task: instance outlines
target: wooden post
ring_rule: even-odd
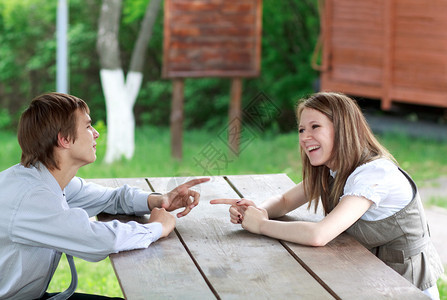
[[[333,56],[329,55],[332,51],[332,15],[333,5],[332,0],[326,0],[319,3],[322,15],[320,16],[322,24],[321,27],[322,45],[322,62],[321,60],[322,67],[322,71],[320,74],[320,90],[325,90],[327,84],[331,79],[332,67],[333,61],[332,63]]]
[[[382,87],[382,91],[381,108],[384,110],[389,110],[391,107],[391,89],[394,85],[392,81],[393,80],[392,76],[393,68],[392,60],[393,54],[393,43],[394,21],[393,0],[389,0],[384,2],[384,9],[383,16],[385,21],[384,24],[383,45],[383,50]]]
[[[229,110],[229,117],[228,140],[228,145],[234,154],[239,155],[239,145],[241,129],[241,120],[242,116],[241,111],[242,78],[234,78],[232,79],[230,95],[231,96]]]
[[[181,160],[182,158],[182,136],[183,114],[184,90],[184,80],[177,78],[173,80],[173,89],[171,113],[170,117],[171,137],[171,153],[172,157]]]

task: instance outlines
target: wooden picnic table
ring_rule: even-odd
[[[244,197],[259,203],[271,196],[283,193],[295,185],[286,174],[215,176],[210,181],[195,187],[201,194],[200,204],[186,216],[177,220],[176,228],[167,238],[161,239],[145,249],[129,251],[109,255],[124,295],[128,299],[299,299],[428,299],[422,292],[386,265],[349,235],[342,234],[324,247],[309,247],[250,233],[229,221],[228,205],[211,205],[208,201],[218,198],[235,198]],[[140,187],[145,190],[164,193],[193,178],[177,177],[137,178],[93,179],[88,180],[110,187],[116,187],[125,184]],[[320,220],[322,215],[303,207],[285,216],[283,220]],[[97,218],[103,222],[115,218],[122,221],[135,220],[145,223],[148,217],[102,215]]]

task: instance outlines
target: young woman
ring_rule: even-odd
[[[388,265],[434,299],[440,298],[436,285],[437,278],[443,273],[443,266],[430,239],[423,209],[415,183],[404,171],[399,168],[394,158],[375,138],[356,102],[342,94],[321,92],[301,101],[297,109],[299,139],[303,169],[303,181],[283,195],[268,200],[257,207],[252,201],[245,199],[212,199],[211,204],[231,204],[230,211],[231,223],[242,224],[243,228],[251,232],[305,245],[323,246],[346,230]],[[315,202],[316,206],[321,201],[326,217],[319,222],[283,222],[270,219],[279,217],[305,204]]]

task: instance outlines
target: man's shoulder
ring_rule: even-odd
[[[16,164],[1,172],[0,174],[6,174],[9,176],[26,176],[36,177],[40,176],[38,174],[40,173],[38,168],[34,167],[35,166],[26,167],[21,164]]]
[[[12,172],[16,172],[14,171],[20,168],[20,167],[24,167],[20,164],[16,164],[0,172],[0,175],[8,174]]]
[[[34,186],[39,186],[39,183],[42,183],[42,179],[39,173],[39,170],[33,167],[29,168],[25,167],[21,164],[17,164],[1,172],[0,173],[0,186],[2,189],[9,188],[23,188],[28,189]]]

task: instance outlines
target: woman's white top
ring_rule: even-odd
[[[413,193],[412,188],[408,180],[393,162],[385,158],[381,158],[367,163],[357,167],[354,171],[348,178],[345,185],[343,194],[340,198],[340,202],[347,195],[363,197],[373,202],[371,206],[361,218],[362,220],[373,221],[380,220],[392,215],[404,208],[413,198]],[[330,172],[333,177],[335,172]]]
[[[353,172],[348,178],[344,188],[344,194],[340,197],[340,201],[346,196],[350,195],[363,197],[373,202],[371,206],[361,218],[362,220],[373,221],[380,220],[392,215],[404,208],[413,198],[413,191],[409,181],[392,161],[383,158],[369,162],[358,167]],[[436,285],[422,291],[432,299],[439,299],[439,293]],[[336,172],[330,171],[332,177],[336,177]]]

